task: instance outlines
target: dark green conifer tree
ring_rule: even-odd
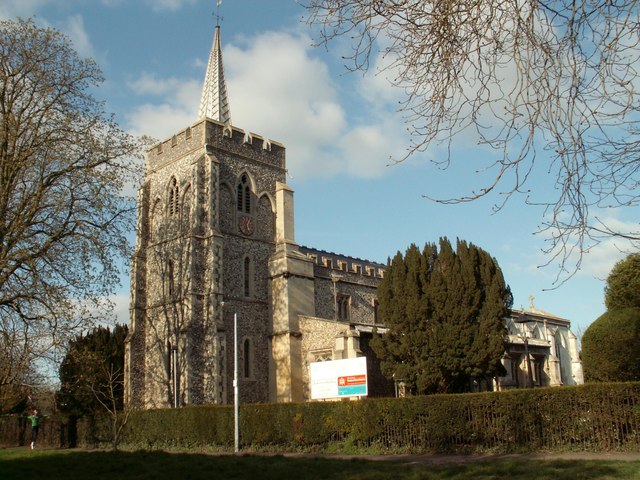
[[[613,310],[631,308],[640,308],[640,253],[635,253],[629,255],[624,259],[616,263],[608,276],[605,289],[605,304],[608,310]]]
[[[70,342],[68,351],[60,366],[59,375],[61,384],[60,389],[56,396],[58,406],[60,410],[70,415],[79,416],[97,412],[103,408],[96,397],[102,393],[106,395],[112,391],[116,394],[118,407],[122,408],[123,395],[124,355],[124,343],[128,330],[125,325],[117,325],[112,332],[109,328],[99,327],[86,335],[79,335]],[[117,377],[113,379],[113,372],[117,373]]]
[[[389,332],[375,338],[371,345],[380,359],[383,373],[390,378],[406,382],[418,393],[459,392],[467,390],[474,379],[490,377],[504,373],[500,360],[504,352],[506,334],[504,322],[512,302],[511,293],[495,260],[487,252],[463,241],[458,241],[455,252],[449,241],[444,237],[438,244],[426,244],[421,253],[415,245],[411,245],[404,256],[399,252],[388,265],[387,272],[378,290],[381,317]]]
[[[603,382],[614,381],[640,381],[640,350],[638,346],[640,342],[640,254],[635,253],[618,262],[610,272],[605,289],[605,304],[608,310],[589,326],[583,335],[581,356],[586,380]]]
[[[592,323],[585,332],[582,338],[582,348],[581,355],[585,377],[588,382],[624,382],[640,380],[640,350],[638,346],[640,342],[640,308],[631,307],[618,309],[608,310]]]

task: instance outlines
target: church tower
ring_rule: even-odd
[[[244,403],[273,400],[273,368],[271,339],[273,334],[271,277],[278,276],[280,286],[289,281],[286,265],[293,246],[293,232],[292,192],[286,185],[285,148],[280,144],[232,126],[222,61],[220,27],[216,26],[201,99],[200,120],[154,146],[147,152],[145,180],[139,191],[136,247],[132,262],[131,285],[130,331],[126,346],[125,389],[126,401],[133,407],[148,408],[207,403],[227,403],[232,399],[233,317],[238,317],[238,347],[240,362],[240,392]],[[277,338],[289,338],[289,326],[284,326]],[[276,205],[279,200],[283,211],[277,216]],[[278,300],[284,300],[283,292],[277,291]],[[273,266],[274,254],[281,266]]]
[[[146,156],[146,173],[138,198],[137,236],[131,269],[130,329],[125,348],[125,400],[132,408],[156,408],[208,403],[231,403],[233,388],[234,351],[238,351],[239,389],[241,403],[305,401],[309,399],[309,362],[364,356],[377,318],[376,288],[382,276],[383,265],[297,245],[294,233],[294,194],[286,183],[285,146],[233,126],[223,67],[220,28],[216,25],[202,92],[199,120],[149,149]],[[237,345],[233,333],[234,316],[238,324]]]

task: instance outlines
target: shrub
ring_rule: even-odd
[[[628,308],[619,310],[609,310],[599,317],[585,332],[582,339],[582,359],[586,381],[608,382],[613,381],[635,381],[640,380],[640,329],[640,308]]]

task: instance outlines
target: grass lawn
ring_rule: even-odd
[[[32,480],[43,479],[86,480],[162,479],[173,480],[220,479],[281,480],[285,479],[306,480],[336,479],[343,480],[411,479],[440,480],[538,479],[543,480],[640,479],[640,462],[597,460],[565,460],[505,459],[448,467],[437,467],[388,461],[342,460],[329,457],[323,458],[291,458],[279,456],[224,456],[193,453],[139,452],[120,452],[65,450],[31,450],[24,448],[0,449],[0,480]]]

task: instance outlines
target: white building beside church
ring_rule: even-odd
[[[507,335],[507,350],[502,362],[507,372],[506,376],[497,378],[494,383],[497,390],[517,388],[544,386],[579,385],[584,383],[582,366],[579,356],[578,340],[570,328],[570,321],[553,315],[535,307],[532,298],[529,310],[512,310],[510,318],[506,319]]]

